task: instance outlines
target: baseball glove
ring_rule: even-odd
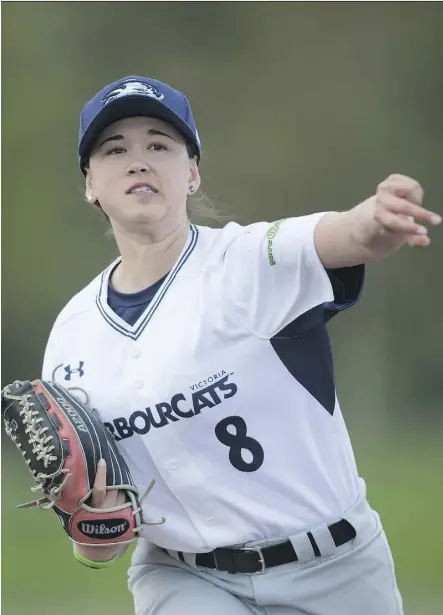
[[[153,486],[154,480],[141,499],[124,459],[118,450],[112,436],[99,419],[97,413],[72,395],[65,388],[52,381],[36,380],[32,381],[16,381],[3,389],[1,395],[3,416],[7,434],[19,449],[37,483],[31,490],[42,491],[45,497],[19,506],[18,508],[38,507],[44,509],[53,508],[69,537],[78,544],[102,546],[132,542],[139,536],[144,522],[142,518],[141,503]],[[127,497],[125,503],[109,508],[98,509],[91,506],[91,497],[98,461],[102,458],[107,462],[107,488],[123,491]]]

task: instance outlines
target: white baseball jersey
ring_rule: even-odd
[[[142,494],[154,477],[156,484],[143,504],[145,520],[154,522],[166,517],[164,525],[145,526],[144,536],[161,547],[188,552],[205,552],[221,546],[284,537],[323,521],[334,521],[358,497],[358,477],[353,453],[335,391],[331,354],[325,323],[333,314],[357,301],[362,285],[363,265],[328,274],[320,262],[314,244],[314,228],[323,213],[270,223],[264,222],[243,226],[230,222],[222,230],[190,225],[188,241],[175,265],[159,287],[151,303],[132,326],[110,309],[107,299],[109,277],[119,258],[68,303],[56,320],[45,353],[43,377],[87,392],[90,401],[114,435]]]

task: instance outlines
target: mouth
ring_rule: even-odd
[[[139,182],[132,185],[126,192],[127,195],[134,194],[157,194],[159,190],[150,184],[145,182]]]

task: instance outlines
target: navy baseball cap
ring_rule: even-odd
[[[201,151],[201,145],[189,102],[181,92],[164,83],[151,78],[136,76],[129,76],[118,80],[106,86],[84,105],[80,118],[79,143],[79,162],[81,170],[84,174],[94,144],[101,132],[109,125],[123,118],[144,115],[161,119],[173,125],[193,148],[199,162]]]

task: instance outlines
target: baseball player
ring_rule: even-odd
[[[421,248],[430,245],[427,227],[440,224],[441,217],[423,208],[423,191],[415,179],[393,174],[378,185],[374,195],[348,211],[321,213],[243,226],[232,221],[219,230],[191,223],[187,211],[187,197],[199,191],[201,144],[188,100],[171,86],[150,78],[130,75],[106,86],[85,105],[80,117],[79,164],[85,177],[87,198],[108,216],[120,256],[67,303],[55,321],[46,349],[42,376],[86,395],[113,436],[141,493],[155,480],[155,485],[142,507],[147,521],[132,557],[128,579],[137,615],[356,615],[400,615],[403,611],[388,543],[378,514],[369,506],[336,394],[326,322],[358,301],[362,290],[365,264],[389,256],[405,244]],[[81,563],[94,568],[107,567],[123,554],[124,548],[77,546],[74,553]],[[106,466],[100,462],[93,492],[95,506],[113,506],[122,495],[106,489]]]

